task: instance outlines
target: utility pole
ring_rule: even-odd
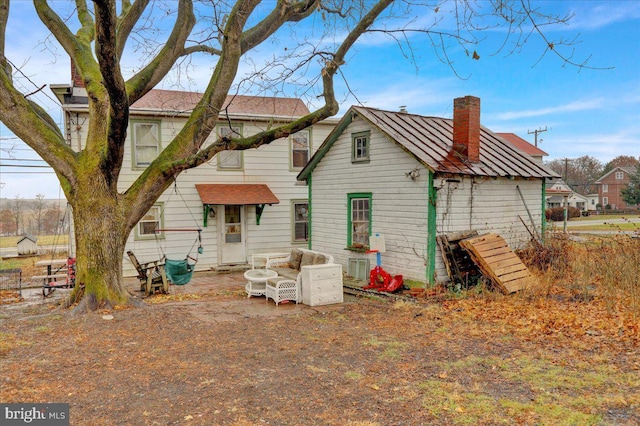
[[[546,125],[544,129],[540,128],[533,131],[527,131],[528,134],[532,134],[536,135],[534,137],[535,145],[537,148],[538,144],[538,134],[541,133],[545,132],[548,130],[547,127]],[[542,139],[539,141],[542,142]]]

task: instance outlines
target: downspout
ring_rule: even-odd
[[[436,238],[436,209],[437,193],[434,184],[434,176],[433,171],[429,171],[428,182],[428,189],[427,234],[427,281],[430,286],[435,286],[435,274]]]
[[[312,174],[309,175],[307,179],[308,191],[308,249],[312,250]]]

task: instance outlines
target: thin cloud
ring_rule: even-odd
[[[518,111],[513,111],[494,114],[492,118],[500,120],[512,120],[556,114],[597,109],[604,107],[604,98],[595,98],[597,99],[581,100],[563,105],[543,108]]]

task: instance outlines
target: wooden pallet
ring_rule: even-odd
[[[489,277],[496,286],[505,294],[509,294],[521,290],[530,285],[533,276],[517,255],[511,249],[503,238],[495,234],[487,234],[480,236],[460,241],[460,245],[467,250],[474,261],[485,276]]]

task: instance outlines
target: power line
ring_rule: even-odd
[[[50,166],[46,165],[28,165],[10,164],[0,164],[0,168],[7,167],[26,168],[51,168]]]

